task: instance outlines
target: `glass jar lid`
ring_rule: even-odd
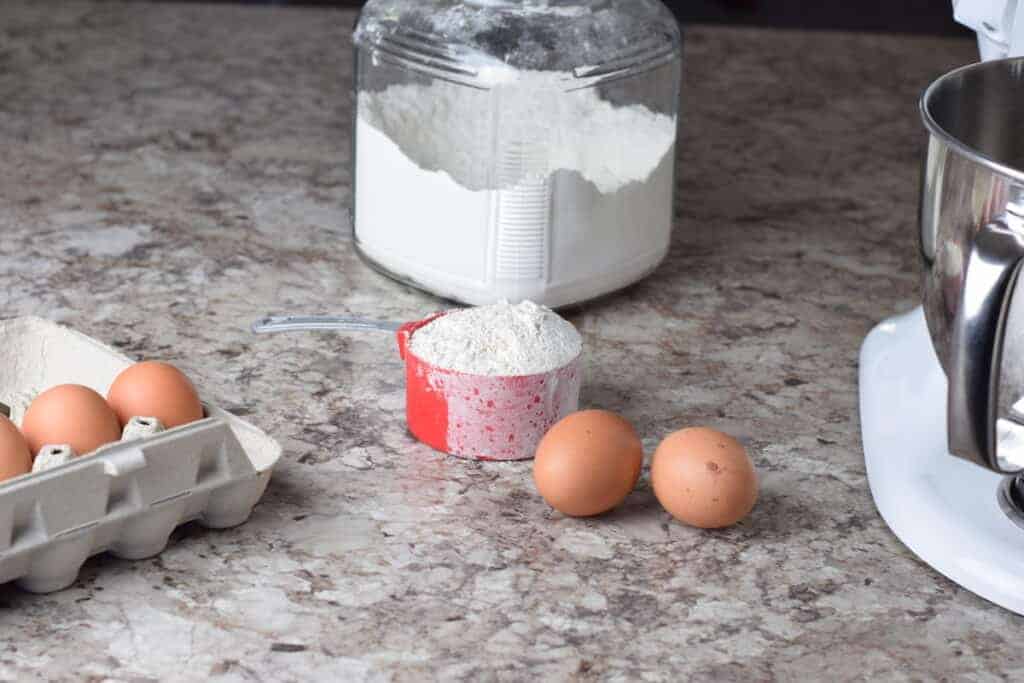
[[[567,77],[591,81],[631,75],[678,58],[681,43],[678,25],[669,10],[657,0],[369,0],[363,8],[355,33],[356,44],[412,68],[481,87],[489,87],[508,71],[544,71],[565,73]]]

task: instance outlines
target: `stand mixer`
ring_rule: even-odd
[[[930,135],[922,182],[920,212],[920,253],[923,266],[923,306],[910,313],[885,321],[870,333],[862,348],[860,377],[862,429],[868,478],[878,510],[895,534],[924,561],[966,588],[1014,612],[1024,614],[1024,394],[1024,224],[1024,140],[1018,132],[1024,117],[1024,58],[1011,58],[965,66],[937,79],[921,97],[921,116]]]

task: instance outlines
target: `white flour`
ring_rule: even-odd
[[[531,175],[547,175],[560,169],[576,171],[601,193],[613,193],[629,183],[646,181],[674,142],[675,120],[636,104],[618,107],[600,97],[594,88],[565,93],[569,78],[564,74],[490,69],[487,74],[493,85],[487,91],[437,82],[429,86],[395,85],[381,92],[360,93],[359,117],[389,137],[421,170],[445,172],[462,187],[472,190],[512,188]],[[491,134],[495,116],[499,117],[499,147],[537,146],[544,156],[535,167],[524,165],[507,169],[496,178],[487,161],[494,156],[494,141]]]
[[[528,300],[515,305],[504,303],[454,311],[439,318],[416,331],[411,338],[410,349],[417,357],[436,367],[487,376],[516,376],[544,373],[566,365],[582,353],[582,339],[573,325],[550,310]]]
[[[642,277],[656,266],[667,252],[671,222],[675,119],[638,105],[617,106],[600,97],[595,87],[566,92],[572,80],[564,73],[493,69],[490,89],[482,90],[436,80],[427,85],[405,84],[359,95],[356,131],[355,232],[361,251],[387,269],[441,295],[474,304],[531,299],[550,306],[561,306],[609,292]]]

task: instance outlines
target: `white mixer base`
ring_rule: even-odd
[[[1002,477],[948,454],[946,444],[946,380],[931,344],[921,307],[880,323],[866,338],[860,353],[860,407],[866,468],[872,496],[883,519],[899,539],[922,560],[953,581],[984,598],[1018,614],[1024,614],[1024,530],[1013,523],[1001,509],[997,494]]]

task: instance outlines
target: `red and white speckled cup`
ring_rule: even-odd
[[[416,438],[436,449],[460,457],[483,460],[516,460],[532,458],[539,442],[548,429],[561,418],[577,410],[582,377],[581,355],[560,368],[544,373],[519,376],[486,376],[439,368],[424,361],[409,350],[413,333],[445,313],[440,313],[420,321],[405,324],[397,332],[399,351],[406,368],[406,412],[408,427]]]

